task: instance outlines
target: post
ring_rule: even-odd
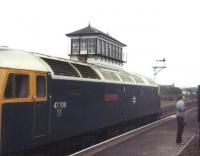
[[[197,96],[198,99],[197,100],[198,104],[197,102],[198,106],[198,117],[199,127],[198,132],[199,130],[199,141],[198,139],[199,143],[199,150],[200,148],[200,85],[198,85],[198,98]]]
[[[156,60],[156,62],[163,62],[163,65],[161,66],[155,66],[151,67],[153,68],[154,75],[154,79],[156,80],[156,75],[162,70],[166,68],[167,68],[165,64],[166,60],[165,58],[161,60]]]

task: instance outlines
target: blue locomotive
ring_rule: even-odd
[[[98,34],[92,33],[89,39],[82,38],[83,40],[76,41],[77,30],[74,37],[72,34],[72,47],[71,60],[18,50],[1,47],[0,50],[0,139],[0,153],[8,153],[28,149],[42,145],[65,139],[92,131],[120,124],[124,122],[147,118],[151,118],[152,120],[156,120],[159,114],[160,106],[158,91],[158,87],[153,80],[134,73],[127,72],[122,69],[116,67],[123,64],[122,54],[119,49],[124,45],[120,42],[117,48],[117,40],[108,36],[110,43],[111,39],[116,43],[112,45],[109,53],[97,53],[98,50],[106,52],[106,44],[104,40],[101,44],[100,38],[106,39],[106,35],[94,29]],[[110,54],[112,50],[116,49],[115,58]],[[98,36],[93,44],[91,36]],[[77,46],[73,45],[79,43],[78,50],[78,55],[76,50]],[[85,47],[80,44],[84,42],[88,43]],[[97,52],[92,53],[92,45],[96,46],[93,50]],[[86,63],[81,63],[80,60],[85,60],[89,61]],[[104,61],[105,65],[100,64],[99,60]],[[87,51],[81,53],[81,47]],[[112,69],[110,64],[116,64]],[[91,31],[86,33],[87,38]],[[102,44],[105,44],[105,49],[103,49]],[[90,26],[85,29],[93,29]],[[98,62],[96,65],[92,61]],[[99,41],[100,48],[97,46]],[[72,52],[75,49],[75,53]]]

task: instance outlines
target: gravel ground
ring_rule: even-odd
[[[200,156],[200,152],[199,143],[198,137],[195,137],[190,143],[183,151],[179,156]]]
[[[175,103],[178,101],[161,101],[161,108],[169,107],[177,104]]]
[[[173,100],[175,101],[161,101],[161,108],[170,107],[171,106],[175,106],[177,101],[178,100]],[[194,100],[196,99],[187,99],[185,102],[186,102],[186,103]]]

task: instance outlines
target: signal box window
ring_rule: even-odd
[[[5,98],[24,98],[28,97],[29,93],[29,77],[28,75],[16,74],[9,74],[5,91]]]
[[[45,76],[37,76],[36,81],[37,93],[37,97],[46,97],[46,80]]]

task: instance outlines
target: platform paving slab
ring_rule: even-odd
[[[157,127],[153,129],[151,129],[144,133],[134,136],[134,137],[127,140],[116,145],[112,146],[97,153],[93,154],[93,156],[172,156],[176,155],[193,136],[198,134],[197,110],[197,109],[193,109],[193,110],[188,112],[187,123],[184,130],[183,137],[183,143],[177,145],[175,141],[176,137],[176,131],[177,129],[176,118],[173,119],[169,121],[164,124]]]

